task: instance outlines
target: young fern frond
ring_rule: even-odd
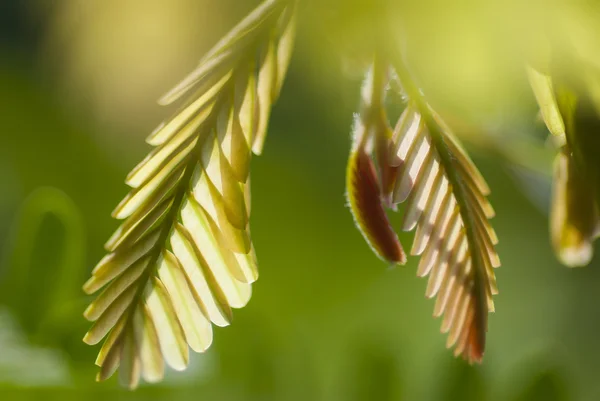
[[[251,285],[258,277],[257,265],[249,229],[250,203],[250,184],[249,165],[252,152],[260,153],[263,146],[271,106],[279,94],[291,55],[295,28],[294,3],[289,1],[267,0],[241,22],[203,58],[197,69],[160,100],[162,104],[172,103],[195,88],[194,93],[175,114],[150,135],[146,141],[156,148],[128,175],[126,183],[133,189],[114,211],[113,216],[124,221],[105,246],[109,253],[94,269],[84,288],[89,295],[105,288],[85,311],[85,317],[94,323],[83,340],[90,345],[105,339],[95,364],[101,368],[96,379],[105,380],[119,368],[123,385],[135,388],[140,376],[149,383],[162,380],[165,362],[176,370],[184,370],[188,363],[188,346],[197,352],[204,352],[212,343],[212,325],[228,326],[232,318],[231,309],[244,307],[251,297]]]
[[[391,156],[392,165],[398,167],[398,177],[394,188],[393,202],[406,202],[402,226],[405,231],[416,230],[411,255],[421,255],[417,274],[422,277],[429,275],[426,295],[431,298],[437,296],[434,315],[439,316],[443,315],[442,332],[450,332],[447,343],[448,348],[456,344],[455,353],[472,362],[481,360],[485,345],[485,334],[487,330],[487,313],[494,310],[492,295],[498,293],[493,269],[500,264],[495,248],[497,237],[488,220],[494,212],[486,197],[489,192],[487,185],[470,160],[437,116],[428,122],[418,107],[411,103],[400,119],[395,132]]]
[[[497,293],[496,281],[493,269],[501,264],[495,249],[497,237],[488,220],[495,214],[486,197],[490,191],[484,179],[442,120],[425,101],[402,63],[396,65],[401,86],[405,90],[408,104],[390,136],[383,104],[383,97],[387,74],[375,63],[366,80],[363,89],[361,112],[356,122],[353,150],[349,161],[347,182],[350,205],[358,225],[368,242],[380,257],[391,262],[404,263],[405,257],[396,235],[390,227],[382,205],[394,208],[396,204],[405,203],[402,230],[409,231],[417,229],[410,254],[421,255],[418,271],[419,276],[429,276],[426,296],[437,297],[434,316],[443,316],[442,331],[449,332],[447,347],[455,346],[455,354],[460,355],[470,362],[480,362],[484,353],[488,311],[494,311],[492,296]],[[379,177],[375,172],[370,153],[375,153],[379,166]]]
[[[391,129],[383,106],[387,81],[387,68],[376,59],[363,84],[361,96],[361,108],[360,113],[356,115],[353,130],[353,142],[347,169],[346,183],[348,204],[358,228],[367,242],[378,256],[383,260],[391,263],[402,264],[406,263],[406,255],[389,221],[384,207],[389,199],[385,195],[393,182],[393,177],[387,172],[393,172],[385,164],[387,160],[386,154],[380,152],[387,152],[388,143],[391,137]],[[376,167],[370,155],[375,147],[379,154],[380,176],[377,175]]]
[[[489,188],[480,173],[452,134],[449,128],[425,101],[402,61],[395,65],[402,88],[407,94],[408,105],[397,124],[390,149],[390,163],[398,169],[393,195],[393,203],[406,202],[402,228],[406,231],[416,230],[411,255],[421,255],[418,270],[419,277],[429,275],[426,296],[437,297],[434,316],[443,316],[442,332],[449,332],[447,347],[455,346],[455,355],[460,355],[471,363],[481,361],[484,352],[488,312],[495,311],[492,297],[497,291],[494,269],[501,264],[495,249],[498,239],[488,220],[494,216],[494,211],[486,197],[489,193]]]

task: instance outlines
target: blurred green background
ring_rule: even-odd
[[[586,269],[568,270],[554,259],[548,238],[547,210],[552,154],[543,146],[544,128],[534,123],[536,108],[524,75],[502,47],[491,45],[510,28],[500,23],[480,32],[486,21],[455,10],[449,25],[436,25],[437,34],[423,39],[424,51],[414,58],[417,65],[436,54],[436,64],[420,70],[426,88],[455,114],[485,126],[486,141],[467,135],[467,145],[491,186],[502,266],[497,272],[500,291],[490,323],[485,364],[473,368],[452,357],[439,330],[440,321],[432,318],[433,302],[424,298],[426,281],[415,276],[416,259],[403,268],[389,269],[373,255],[354,226],[344,198],[344,176],[352,115],[358,103],[361,58],[341,39],[352,33],[365,1],[321,3],[317,1],[303,3],[298,43],[284,91],[275,109],[264,155],[254,159],[252,169],[252,231],[262,273],[249,306],[236,312],[233,326],[216,330],[215,343],[206,354],[193,356],[188,372],[170,373],[161,385],[144,385],[134,393],[121,389],[114,379],[102,384],[94,383],[96,349],[81,343],[88,324],[81,316],[88,300],[79,288],[103,253],[102,245],[118,224],[110,218],[110,211],[125,194],[124,176],[150,148],[142,140],[170,111],[155,105],[155,100],[194,66],[200,55],[257,2],[236,0],[179,0],[158,2],[103,0],[1,0],[0,9],[0,400],[264,400],[389,401],[394,400],[469,401],[600,400],[600,267],[597,258]],[[414,16],[428,12],[427,2],[410,10]],[[514,167],[518,164],[533,164],[536,173]],[[460,104],[446,101],[459,95]],[[408,245],[412,235],[401,234]]]

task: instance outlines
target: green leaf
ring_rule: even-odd
[[[397,178],[393,193],[393,203],[405,203],[402,229],[406,231],[416,230],[411,255],[421,255],[417,275],[429,277],[426,294],[430,298],[437,296],[434,315],[443,317],[442,332],[449,333],[447,347],[455,346],[454,355],[460,355],[470,362],[480,362],[484,354],[488,312],[494,311],[493,295],[498,293],[493,269],[501,265],[495,249],[498,239],[488,220],[494,216],[494,211],[487,199],[489,188],[480,173],[455,138],[450,129],[426,102],[401,60],[395,60],[395,65],[401,85],[407,96],[408,104],[395,129],[390,148],[390,165],[397,168]]]
[[[162,380],[165,363],[177,371],[185,369],[189,361],[188,347],[203,353],[212,343],[212,325],[228,326],[232,318],[231,309],[245,307],[251,296],[251,284],[258,279],[257,265],[249,230],[250,204],[249,168],[252,148],[257,153],[261,150],[267,128],[270,109],[281,87],[293,46],[294,2],[268,0],[251,13],[203,58],[198,68],[160,100],[164,104],[171,103],[190,91],[196,90],[174,116],[158,127],[146,140],[156,148],[128,175],[126,182],[133,189],[113,212],[113,216],[124,221],[105,246],[109,253],[94,269],[83,289],[89,294],[104,289],[85,311],[85,317],[94,323],[83,340],[90,345],[105,339],[96,362],[100,369],[97,380],[105,380],[119,368],[121,381],[130,388],[136,387],[140,377],[149,382]]]
[[[442,332],[449,332],[447,347],[455,346],[455,355],[461,355],[470,362],[480,362],[484,354],[488,312],[495,310],[492,296],[498,293],[494,271],[501,263],[495,249],[498,239],[488,220],[494,216],[494,211],[487,199],[489,192],[487,184],[473,163],[454,137],[450,129],[425,101],[412,80],[403,62],[397,61],[395,65],[401,86],[406,95],[407,105],[390,135],[384,103],[388,74],[387,64],[381,64],[377,56],[363,86],[361,100],[361,111],[355,121],[352,149],[347,171],[347,192],[349,204],[358,227],[377,255],[387,261],[402,264],[406,261],[405,254],[384,210],[384,205],[396,210],[396,204],[405,203],[402,227],[404,231],[416,230],[411,255],[421,255],[417,275],[429,277],[426,294],[430,298],[437,296],[434,315],[443,317]],[[380,166],[377,172],[371,156],[375,152]]]
[[[573,56],[574,69],[578,74],[564,74],[544,75],[548,97],[552,97],[553,102],[552,107],[553,113],[557,113],[563,123],[564,139],[559,142],[559,154],[556,156],[550,227],[553,247],[559,260],[568,267],[584,266],[590,263],[593,256],[593,241],[597,237],[599,225],[600,195],[600,166],[597,155],[597,150],[600,146],[600,140],[598,134],[600,127],[600,111],[598,107],[597,76],[595,69]],[[538,102],[543,113],[548,107],[538,95]],[[555,134],[551,121],[545,120],[549,131]]]
[[[42,338],[42,334],[59,314],[73,305],[73,299],[77,298],[79,283],[81,279],[81,271],[85,258],[85,232],[81,215],[78,208],[64,192],[52,187],[42,187],[33,192],[25,201],[13,224],[13,234],[8,249],[12,249],[3,268],[7,271],[0,290],[2,303],[8,305],[21,320],[21,324],[28,332]]]
[[[562,117],[555,94],[552,78],[548,74],[540,72],[529,65],[526,67],[529,81],[539,106],[542,117],[551,134],[559,138],[564,142],[565,132],[565,124]]]

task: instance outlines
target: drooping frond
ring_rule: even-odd
[[[381,170],[381,180],[370,154],[374,146],[379,150],[386,151],[391,134],[383,104],[387,74],[386,69],[381,67],[379,63],[375,62],[363,84],[361,100],[361,112],[355,118],[352,147],[347,169],[346,185],[348,203],[356,224],[366,241],[380,258],[391,263],[402,264],[406,263],[406,255],[389,221],[384,207],[387,193],[392,181],[388,172],[393,171],[385,166]],[[385,164],[386,157],[382,158],[380,153],[379,165]]]
[[[397,204],[405,203],[402,229],[406,231],[416,230],[411,255],[421,255],[418,271],[419,276],[430,276],[426,293],[428,297],[437,297],[434,316],[443,316],[442,331],[449,332],[447,347],[455,346],[455,354],[460,355],[470,362],[480,362],[484,353],[488,311],[494,311],[492,296],[497,293],[496,281],[493,269],[501,264],[495,249],[498,239],[488,220],[495,214],[487,198],[489,188],[480,173],[454,137],[449,128],[425,101],[402,63],[397,64],[398,77],[408,103],[391,135],[383,103],[388,76],[387,69],[381,67],[376,59],[365,81],[362,92],[361,113],[355,118],[354,141],[347,172],[347,188],[349,202],[359,228],[370,245],[382,259],[404,264],[405,256],[385,213],[384,206],[395,209]],[[372,153],[377,157],[378,171],[371,157]]]
[[[85,317],[94,323],[83,340],[90,345],[105,340],[95,363],[101,368],[97,380],[107,379],[119,368],[122,382],[130,388],[137,386],[140,377],[149,382],[159,381],[163,376],[165,363],[177,370],[184,370],[189,362],[188,346],[197,352],[204,352],[212,342],[212,325],[227,326],[232,320],[231,309],[244,307],[251,297],[251,285],[258,277],[257,266],[249,229],[250,205],[249,165],[252,152],[261,153],[271,106],[279,94],[291,55],[295,26],[294,3],[289,1],[267,0],[230,32],[203,58],[197,69],[160,100],[164,104],[171,103],[189,92],[195,91],[173,117],[162,124],[146,140],[156,148],[126,177],[131,191],[115,210],[112,216],[124,221],[105,246],[109,253],[94,269],[84,288],[88,295],[104,289],[85,311]]]
[[[495,249],[498,239],[488,220],[495,214],[486,197],[490,191],[484,179],[444,122],[430,107],[415,84],[402,60],[396,60],[395,67],[400,84],[406,96],[407,106],[396,125],[389,150],[389,164],[396,169],[396,180],[392,194],[392,203],[405,203],[402,229],[406,231],[416,230],[411,255],[421,255],[418,270],[418,276],[429,276],[426,294],[429,298],[437,297],[434,316],[443,316],[442,332],[448,332],[447,347],[455,346],[455,355],[460,355],[471,363],[481,361],[484,354],[488,312],[494,310],[492,295],[497,293],[496,281],[493,269],[501,264]]]
[[[580,76],[564,76],[554,77],[550,72],[544,73],[527,66],[531,86],[548,130],[557,138],[555,142],[559,147],[554,167],[553,192],[550,219],[550,231],[553,248],[559,261],[567,267],[578,267],[588,265],[593,256],[593,241],[598,236],[600,199],[600,164],[597,153],[600,142],[597,135],[600,128],[600,111],[597,106],[597,86],[593,84],[598,74],[591,74],[592,69],[573,60],[581,70]]]
[[[390,156],[391,165],[398,168],[396,184],[393,191],[393,203],[405,203],[402,230],[409,231],[416,229],[411,255],[421,255],[417,273],[420,277],[429,276],[426,294],[429,298],[437,297],[434,316],[443,316],[442,332],[449,332],[447,347],[455,346],[455,355],[461,355],[470,362],[480,362],[484,353],[488,311],[494,311],[492,296],[497,293],[496,281],[493,269],[501,264],[494,248],[498,238],[488,221],[495,213],[486,198],[490,190],[474,165],[439,117],[430,110],[425,111],[433,118],[425,118],[418,105],[410,101],[401,117],[394,132]]]

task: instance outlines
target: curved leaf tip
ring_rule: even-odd
[[[406,255],[398,238],[390,223],[383,205],[379,181],[374,164],[369,155],[361,149],[351,153],[347,173],[347,198],[357,226],[372,249],[382,260],[401,265],[406,263]]]
[[[390,190],[393,184],[396,169],[388,165],[388,153],[386,148],[389,142],[390,131],[383,103],[387,81],[387,66],[380,63],[376,57],[364,80],[361,92],[361,112],[355,116],[352,139],[353,141],[346,174],[347,199],[356,224],[366,241],[377,255],[383,260],[395,264],[406,264],[406,255],[386,213],[385,206],[391,204]],[[378,171],[371,154],[375,153],[380,171]]]

